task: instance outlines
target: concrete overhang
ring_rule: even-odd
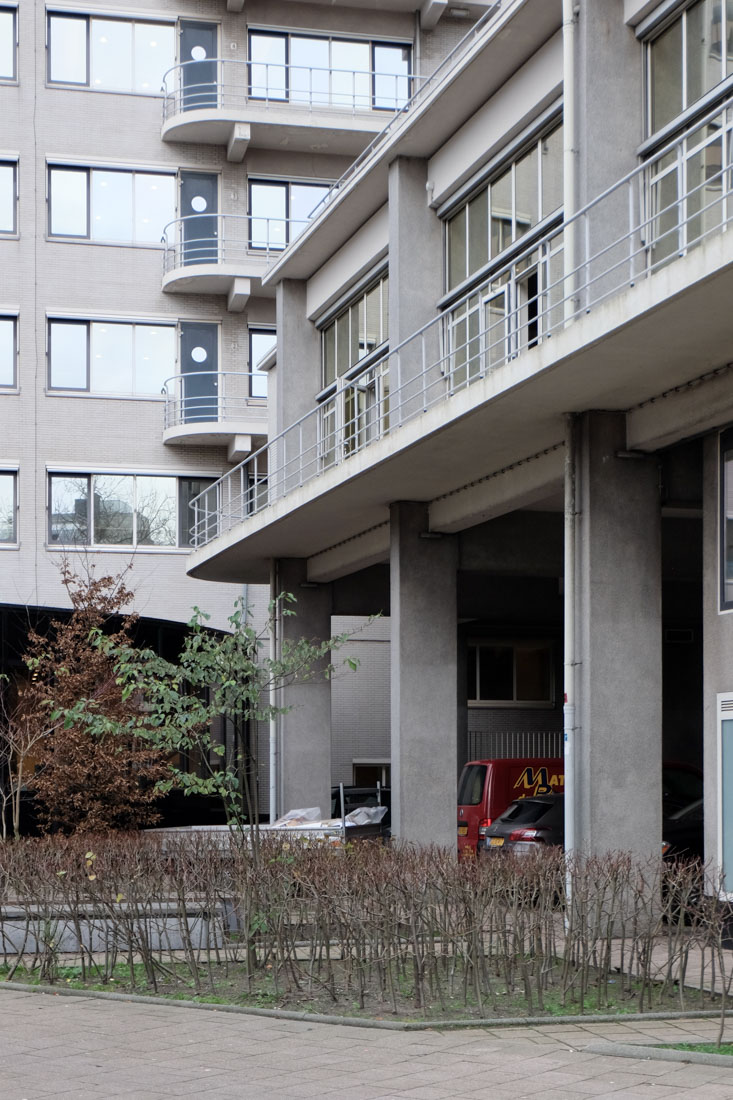
[[[188,571],[193,576],[211,580],[264,582],[270,558],[282,557],[310,558],[387,521],[390,502],[404,499],[430,502],[554,448],[564,437],[563,413],[599,409],[626,411],[730,360],[730,303],[733,292],[733,234],[721,234],[634,286],[630,286],[483,379],[451,396],[190,554]],[[465,519],[453,515],[449,530],[457,530],[498,512],[478,508],[468,499]],[[506,513],[519,505],[521,494],[506,494],[501,506]],[[548,492],[558,474],[548,463]],[[729,416],[730,397],[720,411],[721,423]],[[531,488],[535,494],[544,490],[536,482]],[[685,438],[685,426],[679,425],[679,438]]]
[[[270,287],[264,288],[261,282],[261,276],[265,267],[265,261],[255,257],[244,264],[209,263],[205,264],[193,264],[174,267],[163,275],[162,290],[166,293],[184,294],[227,295],[227,307],[230,312],[242,312],[251,296],[274,297],[274,289]]]
[[[234,454],[241,455],[236,461],[240,461],[255,449],[252,442],[254,438],[259,446],[267,433],[267,414],[265,406],[254,409],[251,418],[245,415],[236,419],[222,421],[198,422],[185,423],[164,429],[163,436],[164,444],[176,446],[201,445],[199,446],[226,447]]]
[[[407,12],[413,12],[419,5],[420,0],[338,0],[338,7],[366,9],[372,11]],[[477,18],[488,8],[492,7],[496,0],[461,0],[454,6],[466,11],[473,19]],[[439,14],[443,14],[447,4],[447,0],[424,0],[422,7],[427,10],[430,21],[434,19],[433,7],[440,9]],[[246,0],[226,0],[227,10],[235,12],[240,12],[244,10]],[[335,6],[335,0],[308,0],[308,2],[320,6],[324,5]],[[290,0],[290,2],[303,2],[303,0]],[[424,25],[424,29],[433,29],[429,27]],[[438,22],[436,18],[433,26]]]
[[[269,270],[263,281],[267,285],[274,285],[283,278],[305,279],[309,277],[372,215],[387,201],[389,163],[399,156],[427,158],[434,154],[476,110],[492,96],[561,26],[561,0],[545,0],[540,4],[526,0],[513,0],[467,50],[460,64],[443,75],[425,95],[394,120],[388,133],[365,156],[364,162],[332,197],[322,213],[305,229],[298,239]]]
[[[161,137],[164,141],[226,146],[228,161],[241,162],[249,145],[259,148],[310,153],[331,153],[356,158],[383,128],[389,115],[378,111],[347,112],[335,109],[314,109],[304,105],[249,101],[239,109],[229,109],[214,107],[176,112],[163,122]]]

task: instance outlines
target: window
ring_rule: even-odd
[[[249,333],[250,394],[253,397],[267,398],[267,373],[257,369],[257,365],[272,349],[276,344],[276,334],[274,330],[268,329],[258,329],[250,328]]]
[[[188,503],[197,492],[206,489],[213,479],[116,474],[51,474],[49,493],[50,504],[49,539],[52,545],[77,545],[168,548],[190,545],[189,532]]]
[[[15,317],[0,316],[0,388],[16,386],[17,337],[17,321]]]
[[[17,542],[16,525],[17,500],[16,493],[16,476],[15,472],[0,471],[0,544]]]
[[[16,204],[17,196],[17,165],[13,162],[0,162],[0,234],[15,234],[17,230]]]
[[[48,78],[50,82],[77,85],[99,90],[148,94],[160,94],[165,72],[175,64],[175,29],[173,24],[89,17],[83,15],[52,13],[48,21]]]
[[[389,282],[386,273],[361,293],[322,330],[322,349],[323,387],[331,385],[337,378],[346,374],[378,348],[387,343],[389,334],[389,315],[388,304]]]
[[[82,391],[101,394],[145,396],[160,395],[166,380],[175,373],[176,353],[176,330],[174,325],[157,325],[111,322],[93,322],[70,320],[50,320],[48,345],[49,359],[49,388]]]
[[[250,97],[361,110],[377,109],[394,111],[402,107],[410,96],[411,45],[288,34],[253,30],[249,36],[250,80]]]
[[[179,483],[179,525],[178,538],[179,546],[193,546],[193,538],[194,510],[189,506],[194,498],[214,484],[214,478],[180,478]]]
[[[283,249],[303,231],[315,209],[328,192],[330,185],[324,184],[266,181],[249,181],[250,247],[254,249]]]
[[[0,80],[15,80],[17,75],[16,64],[17,30],[17,16],[15,8],[0,7]]]
[[[723,0],[698,0],[683,11],[647,44],[647,124],[649,133],[654,133],[669,123],[733,72],[733,8]]]
[[[175,217],[176,177],[172,174],[50,166],[49,171],[49,235],[54,236],[73,237],[109,243],[160,244],[165,226]]]
[[[729,429],[720,435],[720,603],[721,609],[728,610],[733,609],[733,429]]]
[[[552,705],[552,647],[548,641],[522,641],[518,642],[481,642],[469,643],[467,660],[468,686],[468,702],[500,706],[523,705]]]
[[[561,208],[563,196],[563,145],[562,126],[558,126],[535,142],[465,202],[447,221],[446,236],[447,286],[450,290],[481,270],[492,260],[541,221]]]

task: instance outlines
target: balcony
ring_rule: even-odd
[[[264,148],[309,152],[330,152],[355,158],[380,131],[395,111],[401,110],[420,83],[420,77],[369,71],[352,71],[223,59],[209,59],[181,63],[164,74],[162,140],[226,146],[228,160],[241,163],[249,144]]]
[[[275,255],[279,255],[308,224],[307,220],[292,220],[257,217],[246,215],[194,214],[170,222],[163,231],[164,248],[162,290],[170,293],[227,295],[230,311],[242,311],[251,293],[263,293],[261,279]],[[265,288],[264,295],[274,297],[274,291]]]
[[[199,445],[228,448],[229,461],[239,461],[261,445],[267,434],[268,415],[266,396],[266,379],[261,372],[210,372],[201,371],[175,375],[164,383],[165,394],[163,442],[169,445]]]
[[[391,500],[430,500],[430,529],[449,533],[487,518],[485,486],[563,446],[565,413],[595,408],[626,411],[630,447],[650,451],[733,420],[733,398],[719,383],[730,362],[730,303],[733,287],[733,102],[731,97],[570,218],[539,226],[484,282],[446,300],[441,314],[398,346],[385,352],[358,377],[341,379],[333,394],[193,501],[195,547],[189,567],[193,576],[260,579],[270,557],[311,557],[387,522]],[[498,491],[496,507],[516,508],[516,498]]]

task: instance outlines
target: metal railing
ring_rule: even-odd
[[[164,425],[165,429],[216,423],[225,425],[246,420],[260,424],[262,433],[267,431],[267,378],[260,372],[227,372],[201,371],[178,374],[166,380],[164,387],[166,398],[164,409]]]
[[[188,61],[172,67],[163,77],[163,118],[165,123],[175,116],[194,110],[224,110],[241,113],[251,104],[263,104],[267,107],[295,106],[310,109],[325,109],[352,113],[393,112],[402,108],[424,80],[414,73],[391,74],[377,71],[345,70],[266,62],[214,58],[203,61]]]
[[[258,260],[264,260],[263,268],[275,254],[280,254],[308,224],[308,220],[272,218],[247,215],[212,214],[202,213],[176,219],[167,224],[163,232],[164,254],[164,275],[177,268],[200,264],[227,264],[242,267],[243,273],[246,265]]]
[[[331,469],[439,404],[449,406],[459,393],[478,383],[612,297],[646,279],[663,266],[686,255],[704,240],[726,231],[733,218],[733,98],[729,98],[563,223],[560,217],[514,245],[514,254],[496,267],[486,279],[447,305],[442,313],[396,347],[383,352],[359,376],[340,378],[327,398],[194,500],[194,544],[199,546]],[[565,253],[569,241],[575,241],[573,257]]]

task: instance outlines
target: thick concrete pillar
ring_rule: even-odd
[[[316,406],[315,396],[321,389],[321,370],[320,337],[314,326],[306,317],[306,286],[304,281],[285,279],[278,284],[276,292],[277,324],[277,364],[270,377],[269,416],[269,439],[274,439]],[[299,485],[313,470],[317,452],[317,421],[315,415],[305,420],[296,431],[287,432],[279,441],[270,456],[269,492],[272,500]]]
[[[320,675],[307,683],[288,686],[282,690],[282,704],[291,710],[280,717],[279,757],[280,761],[279,812],[306,806],[319,806],[324,816],[329,816],[331,777],[331,682]],[[280,592],[290,592],[298,602],[285,606],[296,612],[282,617],[281,637],[283,642],[294,642],[302,638],[313,640],[327,640],[331,635],[331,586],[301,587],[306,580],[306,561],[302,559],[281,559],[277,564],[277,581]],[[323,668],[329,663],[324,659]]]
[[[456,847],[457,692],[456,543],[452,537],[424,538],[428,530],[427,506],[423,503],[401,502],[391,505],[390,583],[391,587],[391,701],[392,831],[404,840]]]
[[[585,413],[578,424],[576,473],[578,524],[576,576],[576,680],[577,698],[575,745],[575,847],[589,854],[622,849],[642,858],[659,855],[661,844],[662,684],[661,567],[661,526],[657,463],[654,457],[620,457],[625,447],[625,418],[622,413]]]

